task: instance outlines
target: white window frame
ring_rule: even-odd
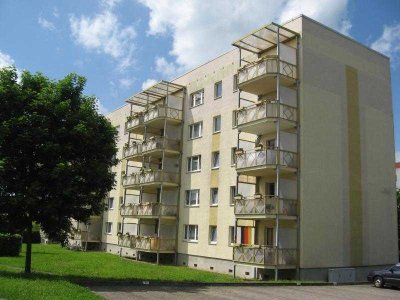
[[[218,235],[217,226],[214,225],[210,225],[209,228],[209,244],[214,245],[216,245],[218,241]]]
[[[211,188],[210,191],[210,206],[218,206],[219,201],[218,197],[219,199],[219,189],[217,188]]]
[[[218,99],[222,97],[222,91],[223,87],[222,85],[222,81],[219,81],[215,83],[214,86],[214,99]],[[218,87],[220,84],[221,88],[220,95],[217,94],[218,90]]]
[[[199,206],[200,196],[200,190],[198,189],[193,189],[191,190],[186,190],[186,200],[185,202],[186,206]],[[195,195],[194,198],[194,203],[191,203],[193,199],[192,198],[193,195]]]
[[[201,155],[197,155],[189,157],[187,162],[188,164],[187,171],[190,172],[197,172],[201,171]],[[193,169],[193,162],[196,158],[197,160],[197,169]]]
[[[222,120],[221,115],[219,115],[214,117],[213,118],[213,133],[219,133],[221,132],[222,122],[221,124]],[[219,129],[216,130],[216,126],[217,122],[216,122],[219,118]]]
[[[220,165],[220,152],[218,151],[214,151],[213,153],[212,151],[211,164],[211,168],[214,169],[219,169]]]
[[[190,242],[198,242],[198,225],[186,224],[188,225],[184,225],[184,240]],[[193,234],[193,236],[191,236],[191,231]]]
[[[106,222],[105,231],[106,234],[110,235],[112,234],[112,230],[113,224],[112,222]]]
[[[114,208],[114,197],[110,197],[109,196],[108,201],[107,205],[108,203],[108,208],[109,210],[113,210]]]
[[[203,127],[203,122],[201,121],[199,122],[194,123],[190,125],[189,126],[189,138],[190,140],[200,138],[202,137]],[[199,127],[199,132],[198,136],[194,136],[194,127],[198,125]]]
[[[204,104],[204,89],[197,91],[191,94],[190,97],[190,107],[193,108],[201,105]],[[198,101],[198,100],[201,102],[196,104],[196,101]]]

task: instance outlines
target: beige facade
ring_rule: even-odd
[[[128,104],[108,115],[111,122],[119,128],[120,137],[118,158],[122,161],[115,169],[117,185],[110,193],[114,206],[103,214],[102,250],[139,259],[167,262],[245,277],[276,278],[328,279],[329,269],[352,268],[356,278],[361,278],[369,268],[396,263],[398,259],[395,199],[394,144],[389,59],[382,55],[304,16],[300,16],[281,26],[272,23],[240,39],[233,44],[236,48],[170,82],[161,82],[128,99]]]

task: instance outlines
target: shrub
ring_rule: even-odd
[[[34,244],[39,244],[41,243],[41,239],[40,232],[38,231],[33,231],[32,234],[31,239],[31,243]],[[26,231],[23,234],[23,241],[21,242],[25,243],[27,242]]]
[[[0,233],[0,256],[19,256],[21,250],[22,244],[22,239],[21,235],[17,234],[4,234]]]

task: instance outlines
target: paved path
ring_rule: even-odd
[[[203,300],[208,299],[239,299],[243,300],[258,299],[300,300],[305,299],[350,300],[357,299],[369,300],[382,299],[389,300],[393,299],[400,300],[400,290],[387,288],[381,289],[375,288],[370,285],[352,285],[350,286],[290,286],[285,287],[263,286],[253,286],[245,287],[241,286],[229,287],[220,287],[216,286],[202,287],[175,287],[139,286],[132,287],[122,286],[112,286],[90,287],[93,291],[107,299],[114,300],[137,299],[166,299],[199,299]]]

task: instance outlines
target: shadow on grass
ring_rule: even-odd
[[[20,279],[31,280],[62,281],[66,281],[87,287],[93,291],[98,292],[143,292],[151,290],[152,291],[160,291],[172,293],[180,292],[193,293],[207,289],[207,283],[202,284],[197,282],[184,281],[179,283],[165,281],[151,281],[151,282],[144,280],[125,280],[109,278],[105,279],[97,278],[93,278],[82,276],[66,276],[54,274],[42,273],[34,272],[30,274],[26,274],[22,272],[16,272],[0,270],[0,278],[13,279],[17,280]]]

